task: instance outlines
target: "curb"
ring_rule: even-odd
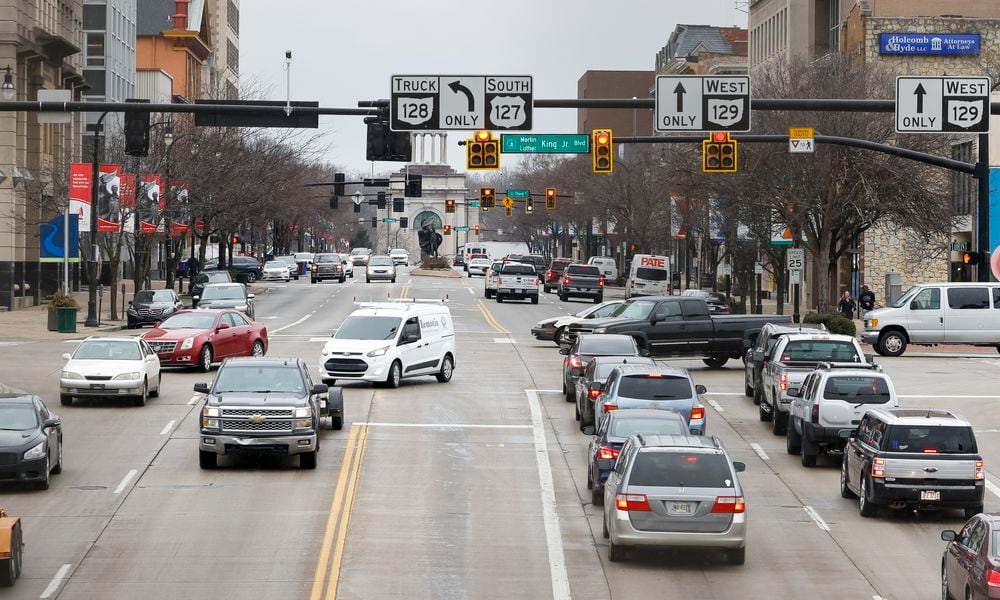
[[[410,276],[436,277],[437,278],[460,278],[463,277],[452,269],[436,271],[421,269],[417,268],[410,271]]]

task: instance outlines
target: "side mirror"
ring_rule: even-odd
[[[327,393],[329,389],[328,385],[324,384],[314,384],[311,390],[311,395],[315,395]]]
[[[650,357],[651,355],[650,351],[646,349],[640,349],[639,354],[639,356],[644,357]]]
[[[700,395],[707,393],[707,389],[704,385],[700,384],[696,384],[695,389],[697,394]]]
[[[128,302],[128,305],[132,305],[133,303],[132,299],[131,301],[130,299]]]
[[[787,396],[797,398],[801,396],[801,389],[796,387],[790,387],[787,391]]]
[[[60,419],[51,417],[45,420],[44,420],[42,424],[43,428],[49,428],[60,427],[61,423]]]
[[[407,334],[402,337],[400,341],[401,344],[408,344],[412,343],[417,342],[420,338],[418,334]]]
[[[219,323],[216,329],[217,332],[222,330],[229,329],[230,325],[226,323]]]
[[[871,353],[865,353],[864,356],[865,362],[870,365],[876,364],[874,363],[875,357],[875,355]]]
[[[734,461],[733,464],[734,470],[738,473],[743,472],[746,470],[746,466],[744,462]]]
[[[256,294],[250,293],[246,295],[248,299],[254,299]]]
[[[655,313],[657,314],[653,314],[650,318],[650,322],[651,324],[655,324],[664,321],[666,317],[661,313]]]
[[[571,349],[567,346],[560,346],[559,350],[559,354],[562,355],[569,355]],[[68,357],[68,354],[64,356]]]
[[[597,381],[592,381],[594,382],[591,382],[588,389],[591,391],[596,391],[598,392],[603,391],[603,385],[602,383]]]
[[[193,387],[194,392],[198,393],[207,394],[211,391],[207,383],[196,383]]]
[[[589,435],[591,436],[596,435],[596,428],[593,426],[585,426],[582,430],[582,431],[585,435]]]
[[[952,530],[943,530],[940,537],[944,541],[950,542],[957,539],[957,533]]]
[[[61,357],[65,360],[70,360],[72,357],[70,353],[63,353]]]
[[[764,351],[760,350],[755,350],[752,354],[752,360],[755,362],[760,362],[764,361],[766,357]]]

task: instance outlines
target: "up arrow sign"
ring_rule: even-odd
[[[678,83],[673,92],[676,96],[676,113],[684,113],[683,103],[684,99],[684,94],[687,92],[683,86],[682,82],[678,82]]]
[[[916,112],[921,115],[924,111],[924,96],[926,95],[926,91],[922,84],[918,84],[914,91],[914,94],[916,98]]]

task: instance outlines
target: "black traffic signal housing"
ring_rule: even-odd
[[[529,214],[533,213],[534,209],[534,199],[530,197],[526,198],[525,212]]]
[[[512,217],[513,213],[512,207],[508,206],[505,206],[505,216],[510,217]]]
[[[592,131],[592,150],[593,172],[600,174],[609,174],[613,172],[613,138],[611,129],[596,129]]]
[[[353,212],[356,213],[360,213],[361,211],[361,204],[359,203],[352,202],[353,206]]]
[[[414,174],[407,174],[405,184],[405,196],[413,198],[422,197],[422,175]]]
[[[477,131],[473,138],[466,140],[467,162],[467,170],[473,171],[490,170],[500,170],[500,145],[499,140],[495,138],[489,130]]]
[[[495,188],[491,187],[482,187],[480,190],[480,209],[485,212],[495,208]]]
[[[454,199],[446,199],[445,212],[448,213],[456,213],[456,204]]]
[[[966,251],[962,253],[962,261],[964,265],[974,266],[980,264],[981,260],[981,254],[977,251]]]
[[[443,234],[446,235],[451,235],[452,231],[452,225],[446,223],[443,227]]]
[[[146,111],[126,111],[124,119],[125,153],[130,156],[144,157],[148,156],[149,145],[150,141],[150,112]],[[127,102],[149,102],[149,100],[128,99]]]
[[[338,196],[334,195],[329,198],[329,203],[330,209],[335,210],[339,209],[339,201]]]
[[[346,177],[344,173],[334,173],[334,196],[345,196],[345,185]]]
[[[410,162],[412,158],[411,138],[409,132],[392,132],[387,119],[379,117],[371,117],[364,119],[367,129],[366,160],[371,161],[383,161]]]
[[[480,234],[481,228],[479,224],[476,224],[474,227],[474,232],[477,236]]]
[[[385,209],[387,202],[386,197],[386,193],[381,191],[377,193],[377,209]]]
[[[545,189],[545,206],[547,210],[555,210],[557,207],[557,191],[555,187],[550,187]]]
[[[404,198],[398,197],[393,198],[393,204],[392,211],[396,213],[400,213],[405,211],[405,207]]]
[[[399,228],[404,229],[408,228],[408,217],[403,216],[399,218]]]
[[[736,173],[738,168],[737,153],[737,142],[730,139],[730,134],[726,132],[713,132],[708,140],[702,140],[702,170],[706,173]]]
[[[375,216],[371,217],[371,227],[373,228],[377,228],[378,224],[377,217],[373,217]]]

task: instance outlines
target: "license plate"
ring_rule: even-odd
[[[920,494],[920,499],[923,501],[940,501],[940,491],[936,490],[923,490]]]
[[[105,389],[105,384],[98,384],[94,383],[96,384],[90,384],[90,389]]]
[[[499,291],[499,292],[504,293],[512,293],[513,290],[510,288],[501,288]]]
[[[687,502],[672,502],[671,505],[670,512],[676,514],[693,514],[693,503]]]

